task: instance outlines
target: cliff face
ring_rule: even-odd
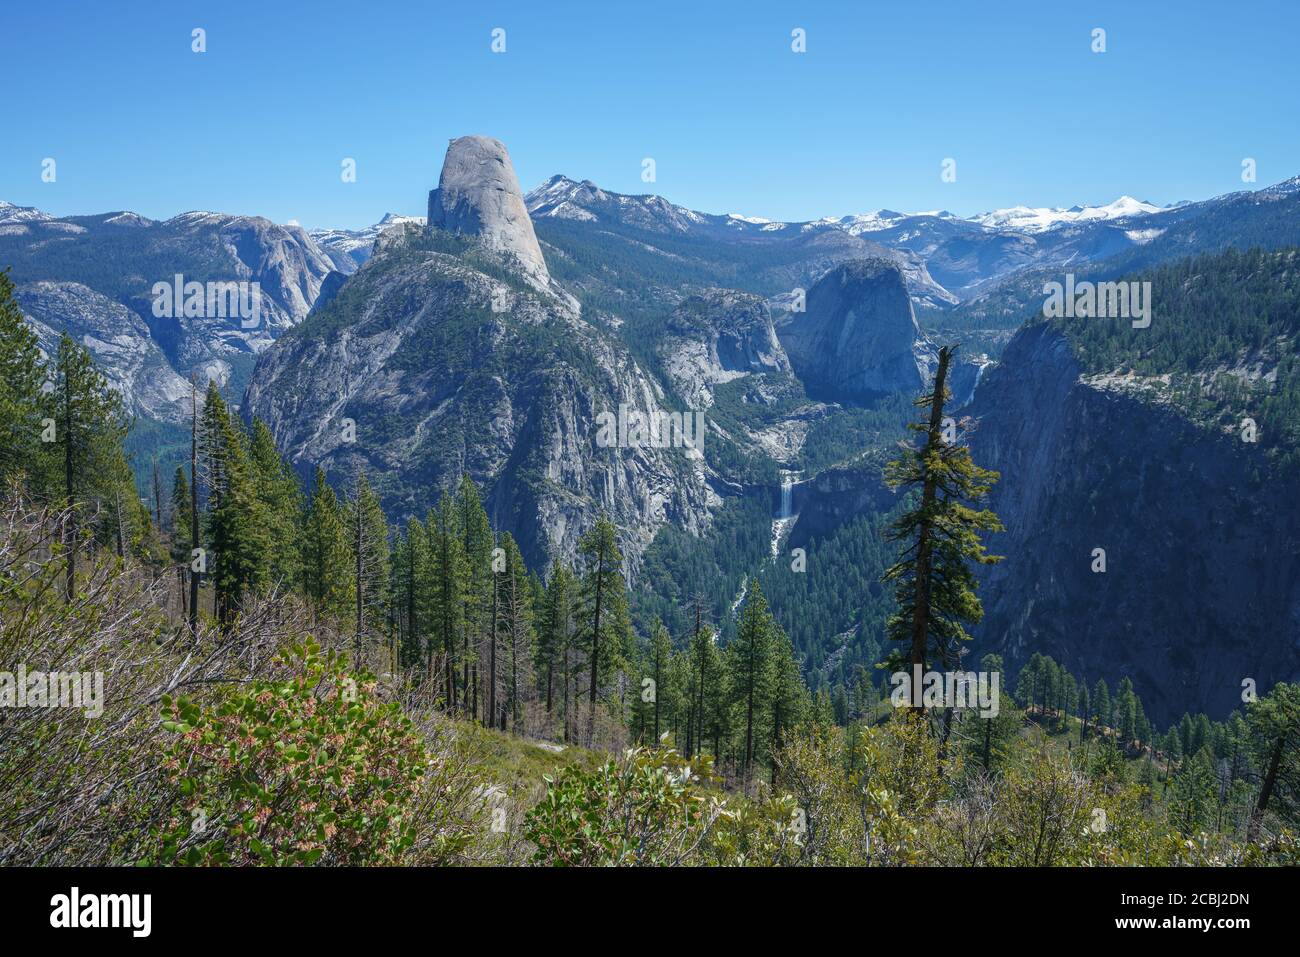
[[[770,373],[780,376],[791,375],[790,363],[776,335],[771,314],[765,301],[760,296],[724,289],[710,289],[687,298],[673,312],[657,351],[675,392],[693,409],[706,409],[712,404],[711,387],[753,373]]]
[[[109,384],[121,395],[127,412],[160,422],[177,423],[188,421],[190,384],[171,368],[144,321],[128,308],[77,282],[35,282],[18,287],[17,296],[20,307],[39,339],[41,349],[52,358],[57,352],[60,333],[65,333],[90,352]]]
[[[984,621],[976,634],[983,647],[1002,652],[1013,668],[1035,651],[1046,652],[1091,684],[1104,677],[1111,686],[1129,674],[1152,719],[1163,725],[1187,711],[1221,716],[1241,704],[1242,681],[1253,678],[1261,689],[1300,676],[1300,518],[1288,490],[1256,478],[1268,472],[1254,446],[1195,427],[1176,410],[1082,379],[1067,340],[1041,324],[1021,331],[981,383],[969,412],[980,420],[971,442],[975,462],[1003,473],[990,501],[1007,530],[989,538],[990,551],[1007,557],[983,574]],[[1105,549],[1106,572],[1093,572],[1093,549]]]
[[[923,386],[928,350],[914,316],[904,279],[896,264],[880,259],[863,259],[840,265],[826,274],[808,291],[805,312],[787,312],[777,332],[793,367],[811,395],[833,399],[859,399],[894,391],[917,392]]]
[[[184,380],[194,373],[202,385],[209,378],[241,388],[259,353],[306,316],[331,268],[331,261],[301,227],[278,225],[263,218],[191,211],[160,223],[131,213],[55,218],[34,211],[17,223],[8,222],[5,209],[0,208],[0,262],[13,267],[12,276],[20,284],[30,284],[33,315],[50,330],[78,335],[88,321],[86,309],[91,293],[100,299],[94,308],[117,317],[110,336],[96,337],[106,343],[114,336],[141,337],[139,351],[160,351],[172,374]],[[155,285],[174,285],[179,274],[183,283],[248,283],[258,283],[258,321],[245,323],[238,316],[199,314],[155,314]],[[170,413],[154,411],[158,403],[150,399],[136,409],[148,418],[166,422]],[[152,392],[166,405],[163,395],[175,385],[163,383],[160,376],[157,389],[143,387],[141,398]],[[135,318],[122,316],[120,308],[130,309]]]

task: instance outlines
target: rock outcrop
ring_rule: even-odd
[[[725,289],[709,289],[685,299],[674,311],[667,324],[666,333],[656,348],[664,369],[675,391],[692,409],[706,409],[713,403],[711,387],[746,375],[768,373],[785,376],[791,375],[790,363],[776,335],[771,312],[762,297]]]
[[[836,400],[855,400],[891,392],[916,393],[924,384],[928,365],[927,346],[914,316],[903,275],[895,263],[880,259],[865,259],[843,264],[831,270],[808,291],[805,312],[786,312],[776,331],[794,370],[811,396]]]
[[[427,226],[480,238],[487,246],[516,258],[523,272],[536,282],[546,286],[550,278],[522,192],[505,146],[499,141],[485,136],[464,136],[451,141],[443,165],[438,187],[429,193]]]

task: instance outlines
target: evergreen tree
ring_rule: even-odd
[[[354,494],[347,511],[348,540],[353,571],[354,627],[354,656],[359,665],[365,648],[383,633],[389,603],[388,594],[390,554],[387,523],[378,499],[362,471],[358,470],[354,484]]]
[[[1005,762],[1007,753],[1018,736],[1023,723],[1023,717],[1010,696],[1000,693],[996,715],[979,714],[973,719],[974,731],[967,735],[967,753],[984,772],[990,774],[999,771]],[[1004,674],[1004,663],[1000,655],[986,654],[981,660],[981,669],[987,674]]]
[[[14,294],[14,285],[6,270],[0,272],[0,487],[6,488],[14,478],[25,473],[29,481],[46,482],[50,476],[30,474],[35,466],[38,470],[45,457],[42,448],[43,417],[54,417],[42,389],[46,377],[37,337],[25,320]],[[53,497],[54,489],[33,489]]]
[[[301,487],[296,474],[278,452],[271,431],[260,418],[253,418],[249,453],[254,485],[266,524],[268,577],[271,584],[282,590],[296,590],[301,580],[301,552],[299,545],[302,529],[304,504]]]
[[[1170,818],[1181,833],[1189,836],[1210,823],[1216,804],[1216,786],[1212,757],[1204,747],[1182,763],[1170,797]]]
[[[617,672],[625,658],[630,633],[626,585],[622,570],[623,557],[617,543],[615,526],[603,514],[593,527],[579,539],[578,552],[584,567],[580,589],[582,639],[588,651],[589,696],[586,736],[586,745],[591,746],[594,740],[595,713],[603,679]]]
[[[1255,759],[1262,775],[1258,794],[1250,819],[1248,832],[1251,837],[1257,834],[1270,810],[1283,822],[1294,828],[1300,825],[1300,684],[1279,683],[1268,694],[1247,705],[1247,718]]]
[[[500,715],[500,727],[505,730],[508,717],[511,727],[517,731],[522,720],[522,692],[530,682],[529,666],[533,642],[533,613],[530,577],[520,552],[512,536],[507,533],[502,536],[501,548],[504,554],[504,568],[500,578],[498,601],[499,624],[496,632],[499,637],[503,652],[502,684],[504,693]]]
[[[1104,679],[1099,678],[1093,690],[1092,695],[1093,710],[1095,715],[1095,725],[1100,729],[1102,734],[1106,734],[1105,729],[1112,726],[1111,715],[1111,701],[1108,687]]]
[[[392,560],[392,591],[400,625],[399,642],[399,664],[404,671],[411,671],[419,667],[423,660],[423,644],[430,621],[432,560],[427,531],[417,518],[412,517],[408,522],[404,533],[395,544]]]
[[[269,580],[267,521],[265,511],[257,495],[243,435],[230,415],[216,384],[210,382],[205,398],[200,435],[204,471],[208,492],[206,531],[211,548],[208,563],[214,586],[217,617],[225,630],[230,627],[240,603],[246,594],[263,588]]]
[[[562,562],[555,560],[552,565],[549,582],[545,586],[539,619],[536,666],[539,683],[539,696],[543,697],[548,716],[553,713],[555,680],[557,667],[564,671],[563,661],[568,650],[572,631],[573,611],[573,589],[572,576]]]
[[[472,718],[478,711],[478,676],[480,672],[480,659],[490,643],[496,612],[492,605],[492,598],[496,584],[493,557],[494,540],[492,530],[475,485],[468,475],[463,475],[457,491],[458,525],[462,537],[464,562],[466,568],[462,598],[461,689],[470,702],[467,712]]]
[[[428,651],[428,667],[431,677],[434,672],[433,661],[436,653],[440,659],[444,706],[451,712],[458,708],[457,666],[459,657],[465,656],[467,668],[469,649],[466,645],[466,634],[476,627],[476,618],[480,605],[465,550],[460,505],[448,494],[444,494],[437,508],[429,513],[427,524],[429,539],[430,629]],[[463,689],[468,699],[468,673]],[[470,701],[464,700],[463,706],[468,707]]]
[[[652,705],[653,742],[657,745],[661,734],[661,725],[662,703],[669,684],[669,676],[672,659],[672,646],[670,637],[666,628],[657,617],[652,626],[649,650],[649,665],[646,676],[653,680],[654,695]]]
[[[929,408],[929,422],[909,426],[926,437],[922,447],[903,446],[900,456],[886,467],[886,481],[892,489],[920,490],[919,500],[890,527],[889,540],[906,543],[899,559],[884,573],[883,580],[895,583],[897,612],[888,622],[887,634],[908,648],[907,662],[926,670],[933,655],[946,667],[952,667],[959,642],[970,640],[963,623],[977,623],[983,615],[969,563],[991,564],[1000,559],[987,554],[978,534],[1003,528],[993,512],[972,507],[984,499],[999,475],[975,465],[960,437],[950,443],[944,441],[944,405],[949,397],[946,380],[954,348],[945,346],[940,352],[933,390],[917,399],[916,405]]]
[[[747,781],[755,757],[756,731],[770,703],[773,680],[774,625],[757,578],[751,580],[735,637],[727,647],[733,710],[739,713],[738,724],[744,729],[740,763],[742,780]]]
[[[123,476],[128,474],[121,445],[127,431],[120,398],[95,368],[90,354],[65,334],[61,337],[56,358],[51,396],[54,441],[46,444],[52,456],[49,474],[59,475],[58,498],[69,512],[64,544],[66,551],[66,594],[70,600],[75,591],[76,556],[79,549],[83,518],[102,512],[108,502],[110,515],[121,518],[116,504],[121,498]],[[89,530],[103,542],[106,529],[103,523]],[[121,530],[118,524],[116,536],[120,541]]]
[[[190,488],[183,466],[177,466],[174,476],[170,501],[169,522],[170,556],[176,568],[179,588],[182,613],[188,615],[187,577],[190,573],[191,555],[191,540],[194,536],[191,526],[191,497]]]
[[[769,756],[774,755],[784,745],[787,734],[803,720],[808,706],[806,689],[789,638],[781,627],[773,620],[771,624],[772,640],[772,657],[770,711],[771,734]],[[776,786],[776,762],[772,760],[772,785]]]
[[[344,513],[322,470],[318,467],[315,471],[312,492],[303,534],[303,578],[304,590],[317,615],[332,618],[341,626],[354,608],[355,592],[354,567]]]
[[[713,628],[703,621],[703,603],[697,599],[695,606],[695,623],[690,644],[691,682],[688,686],[695,727],[693,735],[688,731],[687,756],[704,751],[706,741],[711,734],[716,739],[716,728],[719,718],[718,703],[724,700],[722,663]]]
[[[1137,704],[1131,680],[1126,676],[1121,681],[1117,690],[1115,707],[1118,720],[1117,726],[1122,744],[1127,748],[1137,737]]]

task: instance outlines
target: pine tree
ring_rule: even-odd
[[[61,482],[57,495],[69,512],[68,527],[65,532],[66,564],[66,594],[70,601],[75,592],[75,568],[83,515],[92,515],[108,502],[118,502],[124,474],[129,475],[124,463],[122,441],[127,431],[120,398],[94,366],[91,355],[64,333],[60,340],[55,366],[51,397],[55,440],[49,447],[58,466]],[[120,518],[120,510],[114,506],[109,513]],[[90,530],[98,535],[104,531],[102,526]]]
[[[651,627],[648,675],[653,681],[654,695],[652,706],[653,743],[657,746],[660,739],[662,702],[669,683],[668,679],[672,656],[672,645],[668,630],[657,617]]]
[[[504,567],[500,579],[498,606],[499,623],[497,631],[504,654],[503,682],[504,698],[501,709],[500,726],[504,731],[508,716],[511,728],[517,731],[522,720],[522,703],[521,692],[530,682],[529,666],[533,641],[533,622],[532,589],[528,571],[513,537],[506,533],[501,540]]]
[[[1212,758],[1207,749],[1203,748],[1182,763],[1170,797],[1170,818],[1181,833],[1189,836],[1208,824],[1216,802],[1215,793],[1216,789]]]
[[[53,415],[42,389],[46,376],[37,337],[25,320],[14,295],[14,285],[6,270],[0,272],[0,487],[6,488],[17,476],[25,474],[29,482],[44,483],[50,481],[40,468],[44,460],[41,437],[45,430],[42,419]],[[53,498],[54,489],[33,489],[43,498]]]
[[[744,728],[741,758],[741,778],[746,784],[755,755],[756,729],[768,707],[771,696],[774,635],[775,624],[772,620],[759,582],[755,577],[750,583],[735,637],[727,648],[733,711],[740,713],[739,724]]]
[[[190,543],[192,539],[190,489],[183,466],[177,466],[173,480],[168,521],[170,548],[170,557],[176,568],[182,613],[188,615],[187,577],[192,559]]]
[[[432,591],[432,555],[425,526],[416,518],[412,517],[394,549],[391,568],[393,600],[401,627],[399,635],[399,666],[408,672],[420,667],[423,660],[423,643],[431,623]]]
[[[436,509],[428,515],[430,612],[431,631],[429,635],[428,668],[432,677],[435,648],[441,656],[444,705],[450,712],[458,708],[456,676],[458,656],[464,656],[468,667],[467,635],[476,625],[476,616],[481,605],[479,595],[472,592],[473,585],[465,550],[460,505],[449,495],[444,495]],[[462,691],[468,696],[468,674]],[[461,709],[470,702],[464,701]]]
[[[228,630],[245,595],[263,589],[269,580],[267,520],[264,508],[257,496],[244,435],[232,418],[215,383],[210,383],[204,402],[200,439],[208,493],[206,530],[212,553],[207,559],[212,576],[218,620]]]
[[[304,504],[301,486],[295,473],[278,452],[271,431],[260,418],[253,418],[249,455],[256,495],[261,504],[266,526],[268,551],[267,558],[269,580],[277,588],[288,591],[298,587],[301,577],[301,552],[299,546],[302,530]]]
[[[482,506],[477,488],[468,475],[463,475],[457,491],[458,520],[463,542],[463,552],[466,569],[465,586],[462,593],[462,619],[464,623],[461,649],[462,691],[469,699],[468,714],[472,717],[478,714],[478,676],[480,672],[480,657],[488,642],[495,616],[492,604],[495,581],[493,566],[493,534],[488,518]]]
[[[982,713],[968,720],[974,723],[974,731],[967,735],[966,752],[985,773],[995,773],[1004,761],[1007,751],[1017,738],[1023,723],[1023,715],[1016,709],[1014,700],[1004,693],[1000,693],[996,714],[986,715]],[[981,670],[988,675],[1004,673],[1004,662],[1000,655],[986,654],[980,661]]]
[[[200,483],[199,470],[199,421],[197,380],[191,375],[190,384],[190,420],[190,434],[189,517],[191,563],[189,577],[188,625],[191,635],[197,637],[198,610],[200,579],[204,566],[195,564],[199,559],[202,530],[199,512]]]
[[[387,523],[378,499],[368,482],[363,471],[358,470],[354,483],[354,493],[347,510],[348,539],[354,581],[353,606],[354,660],[360,665],[366,648],[375,642],[377,636],[382,635],[389,603],[387,592],[390,554]]]
[[[1095,725],[1101,732],[1103,736],[1107,734],[1106,729],[1111,726],[1111,700],[1107,684],[1104,679],[1099,678],[1095,686],[1092,694],[1093,710],[1096,717]]]
[[[789,638],[781,627],[773,620],[771,624],[773,643],[772,689],[770,702],[771,714],[771,737],[770,752],[773,756],[784,745],[786,734],[802,720],[807,707],[807,693]],[[776,762],[772,760],[772,786],[776,785]]]
[[[315,470],[312,495],[304,528],[302,560],[304,590],[317,616],[331,617],[340,625],[348,620],[349,613],[355,606],[355,572],[344,515],[336,496],[320,467]]]
[[[978,533],[1002,530],[1002,526],[992,511],[971,507],[984,499],[999,475],[975,465],[961,436],[951,443],[944,441],[944,404],[950,396],[945,383],[954,348],[941,348],[933,391],[921,396],[915,404],[930,409],[928,422],[909,426],[926,437],[922,448],[903,445],[900,456],[886,467],[886,481],[892,489],[920,490],[919,501],[891,526],[889,540],[906,543],[900,558],[884,573],[883,580],[895,583],[898,610],[886,626],[890,638],[908,646],[908,663],[926,670],[933,654],[948,668],[952,665],[959,642],[970,640],[963,623],[977,623],[983,615],[969,563],[992,564],[1000,558],[987,554]]]
[[[555,680],[557,666],[561,671],[567,739],[568,709],[568,659],[572,642],[574,615],[574,585],[572,576],[567,567],[557,559],[552,565],[550,579],[545,588],[539,623],[536,669],[540,682],[544,675],[545,687],[538,690],[544,692],[545,706],[549,717],[553,712]]]
[[[1300,684],[1279,683],[1267,694],[1248,704],[1246,719],[1257,764],[1261,771],[1260,789],[1248,824],[1248,836],[1252,838],[1257,834],[1270,810],[1291,827],[1300,826]]]
[[[582,637],[588,650],[589,693],[589,711],[587,720],[586,743],[590,747],[594,740],[595,713],[602,679],[616,672],[621,665],[625,656],[630,629],[628,620],[627,591],[622,571],[623,558],[617,543],[615,525],[603,514],[593,527],[580,538],[578,552],[585,566],[581,581]]]
[[[1116,693],[1115,709],[1118,720],[1117,727],[1123,747],[1128,748],[1137,737],[1137,704],[1131,681],[1126,675],[1121,681]],[[1195,750],[1199,750],[1199,745]]]

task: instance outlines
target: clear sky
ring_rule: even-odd
[[[941,2],[735,3],[716,0],[491,3],[339,0],[6,2],[0,10],[5,106],[0,118],[0,199],[62,215],[128,209],[161,219],[192,208],[257,215],[314,226],[363,226],[389,211],[422,214],[449,137],[481,132],[506,142],[525,190],[558,172],[621,192],[656,192],[690,208],[798,220],[887,208],[908,211],[944,208],[963,215],[1016,204],[1051,206],[1107,202],[1124,193],[1161,204],[1270,184],[1300,173],[1300,2]],[[1257,161],[1258,183],[1242,185],[1241,162]],[[206,29],[207,52],[191,52],[194,27]],[[641,182],[643,158],[656,160],[656,183]],[[356,183],[341,182],[341,162],[356,159]],[[41,182],[42,160],[56,159],[56,182]],[[793,29],[806,30],[806,53],[791,51]],[[940,181],[944,159],[956,159],[956,182]],[[1106,30],[1106,53],[1093,53],[1092,30]],[[491,32],[505,29],[506,52],[493,54]]]

